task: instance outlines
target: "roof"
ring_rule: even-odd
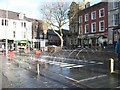
[[[24,17],[24,20],[31,22],[34,21],[42,21],[40,20],[39,20],[31,18],[26,17],[24,13],[19,12],[15,12],[7,10],[0,9],[0,18],[6,18],[7,17],[9,19],[20,20],[19,16],[21,13]],[[7,13],[8,13],[8,14],[7,15]]]
[[[48,29],[48,34],[50,34],[55,35],[54,31],[50,29]],[[64,34],[66,34],[70,31],[66,29],[62,29],[63,33]],[[59,34],[59,30],[55,30],[58,32]]]
[[[95,9],[96,7],[99,8],[97,7],[102,6],[108,4],[108,2],[100,2],[98,3],[93,5],[89,7],[82,10],[81,9],[79,13],[81,13],[87,11],[91,9]]]

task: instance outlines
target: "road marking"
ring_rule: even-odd
[[[96,64],[105,64],[103,62],[99,62]]]
[[[120,86],[119,86],[115,88],[120,88]]]
[[[108,75],[99,75],[101,76],[96,76],[84,79],[78,81],[81,82],[91,80],[98,78],[106,77]]]
[[[65,77],[65,78],[75,82],[77,82],[79,81],[72,78],[65,76],[61,74],[59,74],[60,76]]]
[[[59,65],[62,67],[66,67],[75,65],[77,64],[66,64],[62,65]]]
[[[60,65],[60,62],[54,62],[55,65]]]
[[[77,65],[75,66],[71,66],[74,67],[84,67],[84,65]]]
[[[88,63],[97,63],[95,61],[91,61]]]

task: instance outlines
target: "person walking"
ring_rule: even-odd
[[[120,38],[119,38],[116,44],[115,49],[116,54],[117,53],[118,60],[117,67],[118,65],[118,70],[120,70]]]

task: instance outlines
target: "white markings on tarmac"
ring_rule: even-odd
[[[48,60],[40,60],[43,61],[46,63],[54,65],[59,65],[59,66],[64,68],[64,67],[69,69],[74,68],[80,68],[85,66],[86,65],[80,64],[74,64],[70,63],[72,64],[68,63],[64,63],[60,61],[52,60],[54,61]],[[102,65],[104,63],[102,62],[91,61],[79,60],[79,62],[83,62],[81,61],[91,64],[97,64]],[[62,59],[72,60],[74,59],[66,58],[61,57],[63,58],[59,57],[49,56],[43,56],[41,57],[45,58],[43,57],[50,58],[59,59],[57,60]]]
[[[72,66],[75,67],[84,67],[84,65],[75,65],[77,66]]]
[[[99,75],[101,76],[96,76],[84,79],[78,81],[81,82],[91,80],[99,78],[106,77],[108,75]]]
[[[77,82],[79,81],[72,78],[65,76],[61,74],[59,74],[60,76],[65,77],[65,78],[75,82]]]
[[[67,67],[72,66],[77,64],[64,64],[66,65],[61,65],[61,67]]]
[[[75,82],[78,83],[85,81],[92,80],[98,78],[106,77],[107,75],[94,76],[94,77],[84,79],[80,80],[77,80],[73,78],[66,76],[65,76],[61,74],[58,74],[61,76],[65,78]],[[118,87],[116,88],[120,88],[120,86]]]
[[[97,62],[94,61],[90,61],[89,63],[93,64]]]
[[[120,88],[120,86],[119,86],[115,88]]]
[[[99,62],[96,64],[105,64],[103,62]]]

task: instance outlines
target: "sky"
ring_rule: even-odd
[[[20,12],[24,13],[27,17],[35,19],[41,19],[40,11],[40,7],[44,2],[48,2],[46,3],[51,2],[55,2],[59,1],[63,2],[61,1],[66,2],[64,1],[72,3],[71,2],[74,0],[0,0],[0,9],[2,9],[7,10],[5,9],[12,11],[20,13],[18,12]],[[102,0],[91,0],[92,1],[92,5],[93,4],[100,2]],[[75,0],[73,1],[82,2],[82,0],[81,0]]]

